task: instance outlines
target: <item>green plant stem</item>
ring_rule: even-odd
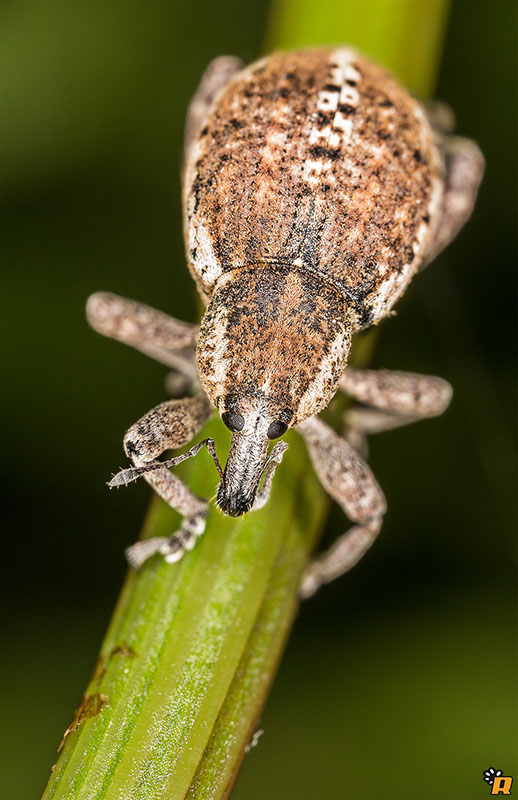
[[[87,703],[84,721],[69,733],[45,796],[73,798],[93,797],[158,798],[208,797],[203,777],[216,771],[219,780],[223,777],[222,760],[202,757],[207,747],[222,748],[229,775],[242,754],[289,625],[296,610],[296,591],[300,575],[324,518],[327,502],[308,464],[302,443],[296,433],[289,436],[293,464],[283,463],[279,469],[270,501],[262,511],[240,520],[229,518],[212,509],[207,532],[191,553],[172,567],[157,557],[138,573],[129,573],[86,696],[102,700]],[[183,473],[196,491],[214,492],[217,476],[206,453],[190,463]],[[143,535],[162,535],[174,529],[179,517],[158,499],[153,502]],[[215,419],[201,433],[218,437],[228,447],[228,434]],[[191,784],[198,770],[195,782],[201,787],[198,795]],[[213,738],[213,729],[224,735]]]
[[[238,520],[225,517],[212,507],[205,533],[194,549],[174,566],[154,557],[139,573],[129,572],[83,702],[69,731],[43,797],[47,800],[159,800],[214,800],[228,796],[256,726],[298,605],[297,593],[300,577],[324,523],[328,502],[311,469],[301,440],[293,431],[288,435],[289,449],[275,477],[271,498],[265,508]],[[348,41],[393,69],[410,88],[426,97],[435,79],[447,6],[442,0],[323,0],[285,0],[274,6],[268,48],[303,46]],[[217,477],[208,455],[204,452],[181,469],[182,476],[200,496],[213,496]],[[152,503],[142,536],[168,535],[178,526],[179,517],[157,498]],[[214,436],[221,454],[228,448],[228,431],[214,418],[199,436]]]
[[[429,97],[433,91],[440,62],[440,53],[447,20],[449,0],[318,0],[282,0],[274,4],[274,10],[267,40],[267,49],[292,49],[311,46],[349,43],[376,59],[394,72],[408,89],[423,97]]]

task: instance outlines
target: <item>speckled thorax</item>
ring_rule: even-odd
[[[323,407],[328,401],[329,393],[333,393],[344,366],[354,319],[345,295],[331,281],[325,282],[311,272],[280,264],[263,264],[229,271],[219,280],[201,325],[197,354],[199,373],[206,392],[220,411],[233,410],[234,397],[242,403],[244,397],[264,398],[264,402],[276,408],[279,418],[292,425],[304,418],[315,406],[315,401],[320,395]]]

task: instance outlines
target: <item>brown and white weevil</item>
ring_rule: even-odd
[[[380,529],[386,506],[383,494],[357,447],[363,436],[443,413],[451,398],[450,385],[440,378],[399,372],[346,368],[352,334],[386,317],[413,277],[451,241],[471,213],[485,163],[476,143],[451,135],[452,115],[444,105],[422,106],[382,69],[349,47],[274,54],[247,67],[232,57],[217,58],[207,69],[187,115],[183,185],[184,231],[189,268],[207,308],[199,328],[137,303],[103,292],[89,297],[87,311],[90,324],[101,333],[131,345],[184,374],[193,396],[161,403],[127,431],[124,449],[135,466],[116,475],[109,485],[123,485],[143,475],[163,499],[185,517],[174,535],[141,541],[128,548],[128,560],[137,567],[156,552],[176,562],[203,531],[209,503],[195,495],[168,469],[207,447],[221,476],[216,504],[233,517],[262,506],[267,500],[274,471],[288,445],[277,442],[268,455],[269,444],[295,426],[306,442],[315,469],[326,489],[356,524],[307,569],[300,592],[306,596],[353,565],[370,546]],[[216,408],[233,436],[224,472],[219,465],[213,440],[208,439],[164,463],[157,460],[163,452],[189,443]],[[348,413],[350,443],[317,417],[340,388],[362,405]]]

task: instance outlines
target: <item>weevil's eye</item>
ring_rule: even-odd
[[[244,419],[242,415],[236,412],[229,411],[225,412],[221,415],[222,420],[226,426],[228,428],[233,432],[240,431],[244,428]]]
[[[267,433],[268,439],[275,439],[283,435],[287,431],[288,427],[284,422],[280,421],[275,421],[270,424]]]

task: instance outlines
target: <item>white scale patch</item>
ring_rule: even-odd
[[[313,379],[310,386],[302,397],[297,410],[297,416],[300,421],[312,416],[322,410],[322,400],[325,408],[330,400],[326,387],[329,380],[334,380],[337,376],[343,370],[349,347],[349,339],[344,330],[340,330],[335,338],[327,355],[322,361],[319,371]]]
[[[354,50],[346,49],[339,49],[330,53],[330,62],[335,62],[336,66],[331,69],[329,83],[339,87],[339,91],[324,89],[320,92],[317,98],[317,110],[324,113],[335,112],[331,126],[320,129],[316,126],[311,129],[308,140],[310,145],[319,145],[336,149],[351,142],[353,131],[353,120],[346,117],[337,107],[341,104],[348,105],[356,108],[359,102],[359,94],[356,88],[347,84],[347,80],[357,82],[362,79],[360,73],[354,68],[353,63],[358,56]],[[333,164],[332,159],[308,159],[304,165],[303,178],[309,185],[316,186],[321,181],[323,173],[329,171]],[[332,177],[326,175],[326,180]]]
[[[211,287],[222,273],[222,269],[213,248],[211,238],[205,227],[198,221],[193,219],[189,227],[189,239],[188,243],[189,251],[196,250],[196,255],[194,259],[194,264],[196,271],[200,276],[204,284]]]
[[[317,109],[323,112],[336,111],[338,105],[339,99],[339,95],[334,91],[323,90],[318,94],[317,105]]]
[[[210,350],[210,361],[213,370],[209,373],[200,371],[200,374],[206,387],[208,395],[214,398],[223,396],[226,392],[228,377],[228,371],[231,359],[228,356],[229,347],[226,333],[227,323],[227,318],[226,309],[219,308],[211,325],[211,333],[206,337],[205,344]]]

